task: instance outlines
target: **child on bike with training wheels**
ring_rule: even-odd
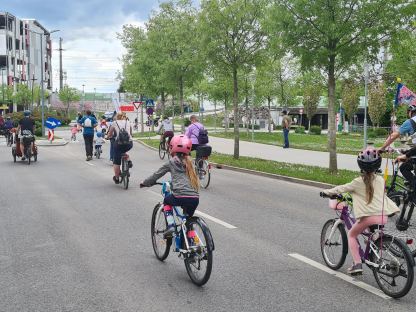
[[[353,200],[353,212],[356,222],[348,233],[348,244],[353,260],[353,265],[348,269],[348,273],[356,275],[363,273],[362,264],[362,260],[359,251],[359,246],[356,238],[366,229],[372,225],[383,225],[387,223],[387,217],[399,212],[399,208],[385,193],[385,183],[383,178],[377,174],[383,161],[376,149],[368,148],[359,153],[357,160],[358,165],[361,170],[361,176],[354,179],[352,182],[323,191],[323,193],[330,196],[350,192]]]
[[[192,147],[192,141],[187,137],[183,135],[177,135],[179,136],[174,136],[170,142],[170,152],[173,157],[151,176],[143,181],[140,185],[140,187],[149,187],[155,185],[157,180],[169,172],[171,172],[172,194],[164,198],[164,213],[167,215],[172,213],[172,206],[180,206],[189,217],[192,217],[199,203],[199,180],[196,174],[190,154]],[[169,224],[164,236],[167,237],[171,236],[175,229],[174,228],[173,223]]]
[[[101,148],[104,143],[105,145],[105,141],[103,137],[103,133],[101,132],[97,132],[96,135],[98,137],[94,140],[95,146],[95,152],[96,150]]]

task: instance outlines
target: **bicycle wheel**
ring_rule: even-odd
[[[392,234],[396,237],[402,238],[405,242],[412,242],[408,246],[410,250],[413,257],[416,257],[416,224],[410,220],[407,228],[405,231],[401,231],[397,230],[396,224],[400,223],[400,218],[401,214],[396,214],[389,219],[385,227],[386,231]],[[404,199],[405,193],[398,191],[392,193],[387,196],[392,199],[403,213],[403,217],[406,218],[407,214],[406,210],[409,210],[409,205],[404,203]]]
[[[28,147],[27,146],[26,157],[28,161],[28,165],[32,164],[31,163],[31,155],[32,157],[31,149],[32,148]]]
[[[188,221],[188,226],[194,230],[197,238],[198,238],[198,242],[194,242],[191,253],[186,257],[184,261],[187,272],[192,282],[198,286],[204,285],[209,279],[212,271],[213,259],[213,246],[209,246],[210,242],[212,242],[212,238],[207,227],[203,224],[199,218],[193,218]]]
[[[163,205],[157,204],[153,210],[151,224],[151,236],[153,249],[156,256],[158,260],[163,261],[168,257],[170,249],[172,242],[172,238],[164,238],[163,235],[167,228],[167,222],[163,210]]]
[[[12,151],[13,161],[16,162],[16,156],[17,158],[16,154],[16,150],[13,146]]]
[[[321,251],[323,258],[327,266],[334,270],[338,270],[344,264],[348,251],[348,244],[347,235],[343,224],[339,224],[337,228],[329,240],[329,236],[335,223],[339,219],[329,219],[324,225],[321,232],[321,237],[320,241]]]
[[[209,186],[210,182],[210,170],[208,161],[203,159],[200,159],[198,162],[197,167],[197,171],[199,178],[201,186],[206,189]]]
[[[160,142],[159,147],[159,156],[161,160],[163,160],[165,156],[166,152],[165,148],[165,144],[164,142]]]
[[[370,257],[371,261],[378,264],[378,268],[372,268],[375,279],[381,290],[386,294],[394,298],[400,298],[404,296],[408,293],[412,286],[414,278],[414,260],[409,249],[403,241],[386,234],[385,234],[375,242],[373,247],[377,252],[377,256],[374,252],[371,252]]]
[[[129,170],[127,160],[126,161],[123,157],[122,162],[122,177],[123,187],[126,191],[128,189],[129,183],[129,175],[130,177]]]

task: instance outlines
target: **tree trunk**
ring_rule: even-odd
[[[271,125],[272,121],[271,114],[271,100],[270,96],[267,97],[268,103],[269,117],[268,132],[271,133]]]
[[[181,128],[183,134],[184,132],[184,113],[183,90],[183,77],[181,76],[179,80],[179,98],[181,110],[181,121],[182,123]]]
[[[214,118],[214,132],[218,131],[217,130],[217,104],[215,99],[214,102],[214,115],[215,113]]]
[[[309,119],[308,124],[308,132],[310,135],[311,131],[310,132],[311,125],[311,119]]]
[[[245,110],[246,128],[247,140],[249,137],[249,125],[252,123],[253,117],[252,115],[250,119],[249,116],[249,111],[248,94],[248,80],[246,76],[245,81]],[[253,128],[253,125],[252,126]]]
[[[225,123],[225,133],[228,133],[228,124],[229,126],[228,118],[227,105],[228,97],[227,92],[224,92],[224,107]]]
[[[165,114],[165,94],[164,90],[162,90],[161,95],[161,106],[162,116],[166,115]]]
[[[335,106],[335,90],[336,86],[335,71],[335,56],[331,55],[329,58],[328,75],[328,139],[329,161],[329,170],[332,174],[337,172],[337,164],[336,143]]]
[[[239,119],[238,100],[238,79],[237,74],[238,74],[236,65],[235,67],[234,65],[233,72],[233,98],[234,120],[234,159],[239,159]]]

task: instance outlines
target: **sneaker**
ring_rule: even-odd
[[[131,168],[133,167],[132,161],[130,160],[128,160],[128,167]]]
[[[113,177],[113,182],[114,180],[115,184],[119,184],[120,182],[118,177],[114,176]]]
[[[347,273],[351,275],[361,275],[363,273],[362,264],[363,263],[356,263],[358,264],[354,264],[349,268],[347,269]]]
[[[24,161],[26,160],[26,157],[24,156],[22,156],[21,160]]]
[[[173,236],[174,231],[175,233],[175,227],[173,226],[169,226],[167,230],[163,233],[163,237],[166,238],[172,238]]]

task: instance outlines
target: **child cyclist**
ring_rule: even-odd
[[[97,138],[94,140],[95,146],[95,156],[96,154],[97,149],[101,149],[103,144],[105,144],[105,141],[103,137],[103,133],[98,131],[96,134]]]
[[[177,135],[179,136],[174,136],[170,142],[170,152],[173,157],[151,176],[143,181],[140,185],[140,187],[149,187],[155,185],[156,181],[167,173],[171,172],[172,194],[164,198],[164,212],[166,216],[172,213],[172,206],[180,206],[188,216],[192,217],[199,203],[199,180],[196,174],[190,155],[192,145],[192,141],[187,137],[183,135]],[[163,236],[167,237],[171,236],[175,229],[174,228],[173,223],[168,223],[168,227]]]
[[[393,201],[386,196],[384,179],[380,176],[376,174],[381,165],[382,158],[374,148],[369,148],[360,152],[357,159],[358,165],[361,170],[361,176],[354,179],[352,182],[329,189],[322,192],[327,195],[334,195],[350,192],[353,200],[353,213],[356,219],[356,223],[352,227],[348,233],[348,244],[353,260],[353,264],[348,270],[348,274],[363,274],[362,261],[359,252],[359,246],[356,238],[367,228],[371,225],[379,225],[387,223],[387,217],[398,212],[400,210]]]
[[[71,140],[76,141],[76,134],[77,134],[79,130],[78,131],[78,126],[76,123],[71,129]]]

